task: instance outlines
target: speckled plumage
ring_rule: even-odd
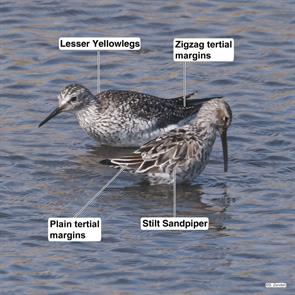
[[[102,164],[112,165],[123,168],[133,173],[147,176],[151,183],[171,183],[173,180],[173,171],[175,170],[178,182],[183,182],[190,181],[201,173],[206,166],[215,141],[217,132],[226,136],[226,129],[231,125],[232,114],[229,105],[222,99],[216,99],[204,103],[196,117],[188,124],[182,127],[170,131],[146,143],[133,153],[132,155],[118,159],[111,159],[103,160]],[[226,152],[225,162],[227,162],[227,144],[226,147]],[[225,164],[225,172],[227,169],[227,164]]]
[[[117,146],[138,146],[149,140],[186,123],[197,113],[203,102],[212,99],[196,99],[188,100],[187,107],[183,107],[183,101],[182,97],[170,99],[165,99],[133,91],[109,90],[101,93],[94,96],[88,89],[81,85],[77,84],[71,84],[64,88],[59,95],[59,107],[50,114],[39,126],[41,126],[54,116],[63,111],[68,111],[73,112],[83,130],[89,135],[102,144]],[[188,97],[193,95],[189,93]]]

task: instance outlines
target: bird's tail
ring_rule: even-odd
[[[186,100],[186,105],[187,107],[196,106],[203,104],[205,102],[209,101],[213,99],[220,99],[224,97],[222,96],[214,96],[210,97],[200,98],[188,99],[191,97],[195,95],[198,91],[195,91],[190,93],[185,96]],[[183,106],[183,96],[179,96],[171,99],[176,102],[177,105],[182,106]]]
[[[123,168],[127,170],[135,170],[141,165],[143,160],[142,159],[140,155],[137,155],[133,154],[135,155],[126,156],[121,158],[107,159],[100,161],[101,164],[116,168]]]
[[[116,168],[119,168],[119,165],[117,164],[112,163],[111,159],[104,159],[100,161],[100,164]]]

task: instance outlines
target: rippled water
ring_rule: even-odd
[[[242,294],[295,294],[294,279],[294,212],[295,146],[294,117],[295,64],[294,1],[149,1],[143,2],[88,1],[83,4],[78,1],[19,1],[0,2],[1,23],[0,40],[1,87],[0,100],[1,121],[0,170],[1,265],[0,274],[1,294]],[[178,187],[178,216],[209,216],[211,224],[209,232],[155,232],[139,231],[139,219],[143,216],[168,216],[172,214],[172,187],[143,185],[133,176],[124,173],[84,215],[101,217],[103,222],[103,241],[99,243],[48,243],[47,238],[47,218],[54,216],[72,216],[116,171],[99,165],[99,161],[107,156],[124,154],[130,150],[99,147],[85,135],[71,115],[61,115],[39,129],[35,127],[57,103],[56,94],[67,84],[75,80],[96,91],[96,52],[63,52],[56,49],[59,36],[138,36],[142,38],[142,52],[102,52],[101,57],[101,89],[131,89],[169,98],[182,94],[182,65],[172,61],[172,41],[174,37],[234,37],[236,42],[235,63],[187,64],[188,91],[199,90],[200,95],[224,95],[232,107],[234,116],[232,127],[229,131],[230,165],[228,174],[222,173],[222,156],[220,142],[216,142],[212,160],[204,172],[191,186]],[[284,282],[288,284],[287,290],[269,290],[264,287],[265,282]]]

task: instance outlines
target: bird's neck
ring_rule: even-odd
[[[85,122],[85,124],[92,123],[89,121],[93,118],[95,118],[99,110],[98,111],[98,106],[96,105],[94,101],[89,101],[87,105],[86,105],[82,108],[75,111],[74,114],[77,119],[82,127],[84,126],[82,126]]]
[[[215,106],[209,103],[205,103],[200,109],[195,118],[193,119],[191,124],[195,126],[203,133],[207,133],[205,134],[212,136],[215,140],[217,129],[217,124],[216,126],[217,119],[217,115]]]
[[[197,118],[194,124],[198,129],[205,133],[211,134],[212,136],[216,136],[216,133],[217,129],[215,123],[214,125],[215,119],[212,115],[213,114],[202,114],[202,113],[197,115]]]
[[[202,112],[198,113],[197,117],[194,121],[192,125],[197,131],[204,147],[204,150],[210,153],[206,156],[209,156],[217,135],[217,129],[215,123],[214,125],[215,120],[212,113]]]
[[[91,136],[96,133],[97,125],[98,120],[99,122],[99,107],[96,103],[95,101],[89,101],[87,105],[80,109],[75,111],[74,114],[78,122],[81,127],[87,134]]]
[[[205,148],[205,150],[211,151],[211,147],[212,148],[216,138],[217,132],[218,131],[214,128],[213,128],[211,124],[206,124],[204,121],[196,126],[197,129],[203,144]]]

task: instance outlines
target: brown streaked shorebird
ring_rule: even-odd
[[[230,106],[222,99],[214,99],[203,103],[195,118],[190,121],[190,123],[178,128],[171,130],[164,134],[144,144],[130,156],[119,158],[107,159],[100,162],[103,164],[123,168],[133,173],[146,176],[152,184],[172,183],[174,179],[174,171],[175,173],[177,182],[186,182],[191,181],[203,171],[208,162],[217,133],[220,134],[223,148],[224,166],[225,173],[228,168],[227,130],[232,121],[232,112]]]

